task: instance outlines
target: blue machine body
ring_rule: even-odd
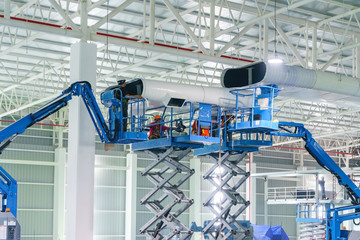
[[[17,212],[17,181],[13,178],[11,176],[8,172],[4,171],[6,170],[0,166],[0,177],[1,175],[0,182],[0,193],[2,196],[2,207],[1,211],[5,213],[8,209],[16,218]]]

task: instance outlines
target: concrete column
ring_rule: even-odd
[[[267,202],[268,198],[268,180],[266,177],[264,180],[264,225],[268,225],[269,224],[268,221],[268,206]]]
[[[68,153],[67,176],[67,188],[66,205],[67,209],[66,220],[66,236],[67,240],[93,240],[93,234],[94,198],[94,174],[95,152],[95,129],[89,114],[84,104],[82,99],[78,97],[69,102],[69,130]],[[70,84],[79,81],[88,81],[92,86],[94,93],[96,85],[96,57],[97,49],[96,45],[83,42],[80,42],[72,45],[71,49],[70,64]]]
[[[247,211],[246,212],[246,219],[250,220],[251,224],[256,224],[256,178],[251,178],[251,174],[250,176],[246,183],[246,199],[250,201],[250,206],[249,206]],[[249,152],[249,162],[251,162],[251,170],[249,164],[246,164],[246,171],[250,171],[250,174],[256,173],[256,163],[252,163],[253,154]]]
[[[10,19],[10,10],[11,12],[10,0],[5,0],[4,3],[4,18],[6,19]]]
[[[317,27],[314,23],[312,35],[312,69],[315,70],[317,69]]]
[[[263,32],[264,30],[263,39],[264,37],[263,44],[263,60],[266,62],[268,59],[268,48],[269,40],[268,31],[269,25],[269,21],[266,17],[266,19],[264,19],[264,23]]]
[[[317,173],[315,176],[315,196],[316,202],[319,202],[319,177]]]
[[[196,222],[197,225],[203,225],[203,222],[201,214],[202,205],[201,192],[201,182],[205,180],[201,178],[201,162],[199,158],[195,156],[190,161],[190,168],[195,170],[195,171],[194,175],[190,178],[190,190],[189,197],[194,200],[194,204],[190,207],[189,212],[189,223]],[[197,240],[201,240],[201,232],[195,232],[193,235],[192,239]]]
[[[66,148],[60,147],[55,149],[55,161],[56,165],[54,171],[54,202],[53,225],[53,232],[54,240],[65,240],[65,179],[66,157]]]
[[[300,167],[303,168],[304,166],[304,151],[301,151],[300,149],[300,157],[299,155],[300,160],[299,158],[300,163]]]
[[[136,228],[136,215],[137,193],[137,154],[133,152],[129,152],[126,157],[127,161],[126,180],[126,217],[125,240],[136,240],[137,229]]]
[[[356,77],[359,78],[360,78],[360,46],[357,46],[356,49]],[[358,36],[357,39],[357,43],[359,43],[360,41],[360,36]]]

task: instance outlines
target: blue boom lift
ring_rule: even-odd
[[[129,117],[128,121],[130,125],[130,132],[124,132],[122,127],[123,121],[123,117],[121,113],[122,105],[122,100],[121,91],[114,89],[104,93],[101,97],[102,103],[109,108],[109,126],[105,121],[91,89],[91,85],[87,82],[76,82],[62,92],[59,96],[36,111],[22,118],[4,129],[0,131],[0,153],[13,142],[16,137],[24,132],[28,128],[64,107],[74,96],[78,96],[82,98],[94,124],[100,138],[102,142],[111,143],[120,143],[124,144],[147,140],[147,134],[143,131],[144,125],[144,112],[141,114],[138,109],[144,109],[139,106],[144,104],[144,100],[134,99],[129,99],[131,117]],[[0,215],[0,221],[8,224],[2,227],[6,227],[6,240],[20,239],[20,226],[16,219],[17,207],[17,182],[0,166],[0,193],[2,196],[2,209]],[[132,115],[136,109],[137,116]],[[5,230],[0,229],[3,233]],[[120,94],[120,98],[116,95]]]
[[[327,170],[337,178],[339,184],[343,186],[347,191],[353,205],[344,207],[332,208],[327,211],[327,239],[347,239],[343,234],[340,227],[342,222],[350,220],[360,219],[360,190],[350,178],[332,159],[316,141],[312,136],[312,135],[302,124],[290,122],[279,122],[279,128],[283,131],[277,132],[270,132],[271,135],[302,138],[305,142],[305,148],[309,153],[318,163],[322,167]]]

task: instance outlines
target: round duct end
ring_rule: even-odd
[[[266,71],[267,65],[263,62],[258,62],[243,67],[237,68],[230,68],[226,69],[222,72],[221,79],[221,83],[222,87],[227,88],[237,88],[244,87],[259,83],[264,79]]]

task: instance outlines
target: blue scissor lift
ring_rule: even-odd
[[[204,103],[186,103],[185,109],[188,109],[179,113],[173,108],[163,108],[162,121],[159,123],[148,124],[144,127],[152,127],[158,125],[160,132],[160,138],[132,144],[132,150],[137,151],[143,151],[155,160],[141,172],[142,176],[146,176],[149,181],[154,185],[153,189],[141,199],[140,203],[149,209],[154,215],[147,223],[140,228],[140,233],[146,235],[147,239],[169,239],[174,237],[177,239],[188,239],[193,233],[189,228],[179,221],[178,217],[193,204],[193,200],[189,198],[180,190],[180,186],[192,176],[194,171],[180,161],[188,156],[192,149],[202,148],[205,144],[220,143],[220,135],[218,127],[220,123],[221,110],[218,106]],[[162,128],[163,125],[168,125],[169,129],[164,132]],[[207,131],[206,135],[201,133],[201,129]],[[185,125],[189,126],[185,132]],[[197,130],[193,130],[193,125]]]
[[[235,90],[229,91],[236,96],[235,109],[226,112],[223,119],[222,129],[221,143],[207,146],[203,148],[194,150],[194,155],[204,155],[214,164],[204,176],[215,188],[203,205],[208,207],[215,216],[213,220],[205,222],[202,231],[206,239],[252,239],[252,234],[250,224],[242,221],[238,221],[238,217],[243,213],[250,203],[243,198],[238,191],[251,174],[238,166],[246,157],[249,152],[258,151],[260,146],[272,146],[272,137],[269,133],[278,130],[278,123],[273,120],[273,100],[277,95],[277,90],[272,86],[262,86],[259,87]],[[242,108],[241,103],[251,100],[252,104],[250,107]]]

